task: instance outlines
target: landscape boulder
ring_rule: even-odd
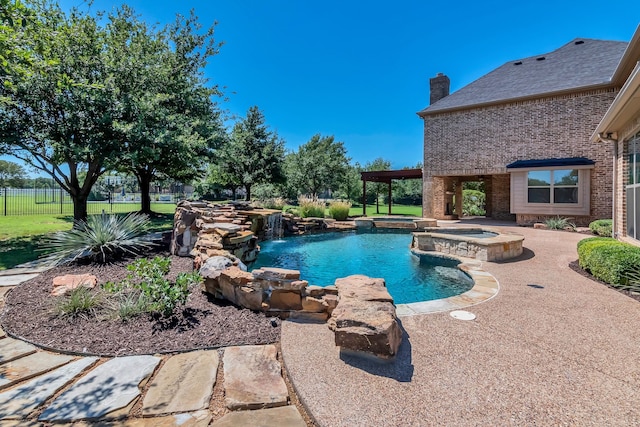
[[[333,310],[329,326],[335,333],[335,342],[341,349],[371,354],[384,359],[392,358],[397,354],[402,338],[402,332],[396,315],[396,311],[392,298],[386,288],[384,279],[376,279],[361,275],[356,275],[335,280],[339,295],[338,304]]]
[[[53,278],[52,285],[51,295],[56,296],[60,296],[64,295],[68,292],[81,286],[88,288],[94,288],[97,284],[97,278],[95,275],[87,274],[81,274],[77,275],[64,275]]]

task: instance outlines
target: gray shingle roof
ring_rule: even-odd
[[[496,69],[421,111],[420,115],[516,99],[549,94],[600,85],[608,85],[627,46],[627,42],[586,39],[576,39],[552,52],[508,62]]]

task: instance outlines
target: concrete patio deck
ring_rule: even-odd
[[[572,271],[567,264],[577,259],[576,243],[587,235],[502,225],[505,230],[523,234],[525,250],[522,256],[506,262],[485,262],[482,267],[500,282],[500,293],[490,300],[467,309],[478,316],[474,321],[455,320],[447,312],[401,317],[406,336],[395,361],[383,363],[343,354],[334,346],[333,335],[326,325],[284,322],[281,345],[286,368],[300,398],[320,426],[377,426],[544,425],[619,426],[640,425],[640,303]]]

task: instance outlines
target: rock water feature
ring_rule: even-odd
[[[265,267],[248,272],[245,264],[255,260],[260,250],[258,241],[266,239],[280,239],[286,234],[299,234],[339,229],[354,229],[354,225],[321,218],[298,218],[278,211],[256,208],[246,203],[218,204],[182,201],[178,204],[175,215],[171,252],[179,256],[190,256],[194,258],[194,268],[198,268],[203,279],[202,290],[218,298],[227,300],[242,307],[293,320],[326,322],[329,318],[329,326],[335,333],[335,342],[341,349],[371,354],[386,359],[394,357],[401,342],[402,335],[393,302],[383,279],[373,279],[360,275],[338,279],[335,286],[309,286],[307,281],[301,279],[299,271]]]

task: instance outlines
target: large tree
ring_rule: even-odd
[[[203,172],[203,167],[217,145],[224,131],[220,119],[220,113],[211,97],[221,95],[217,87],[207,87],[202,73],[208,59],[217,53],[219,45],[213,39],[214,26],[201,33],[197,17],[193,13],[187,18],[178,16],[175,22],[160,30],[148,26],[137,18],[130,8],[123,6],[118,12],[110,17],[109,31],[110,35],[109,59],[114,66],[114,83],[122,97],[122,114],[114,123],[121,135],[124,156],[119,165],[120,170],[132,173],[138,180],[141,192],[141,212],[151,213],[149,192],[151,181],[162,176],[181,181],[189,181]]]
[[[323,136],[316,134],[306,143],[300,146],[297,152],[291,153],[287,156],[287,181],[295,188],[299,194],[307,194],[316,199],[319,193],[326,191],[336,191],[345,180],[345,176],[349,165],[349,159],[343,142],[334,141],[334,136]]]
[[[240,183],[246,189],[246,200],[251,200],[251,189],[253,185],[264,183],[279,183],[284,181],[285,177],[283,167],[285,150],[284,143],[275,132],[271,132],[265,122],[264,114],[256,106],[251,106],[247,113],[246,117],[235,123],[228,141],[219,151],[217,162],[220,167],[232,182]]]
[[[22,67],[8,69],[9,75],[4,77],[12,84],[0,86],[0,96],[3,100],[3,106],[0,110],[0,143],[7,151],[28,164],[48,174],[71,195],[74,205],[74,219],[86,219],[88,196],[94,183],[107,170],[113,169],[117,164],[117,154],[121,152],[120,144],[114,133],[112,124],[118,108],[105,57],[106,34],[96,18],[74,10],[66,14],[56,5],[37,3],[33,17],[34,23],[27,48],[32,55],[28,72],[22,72]]]

